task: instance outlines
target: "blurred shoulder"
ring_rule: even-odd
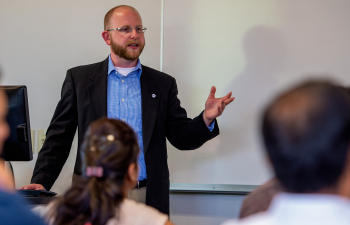
[[[134,201],[129,199],[126,199],[121,203],[120,207],[119,218],[109,222],[108,225],[127,224],[134,225],[146,225],[150,224],[159,225],[164,225],[168,220],[168,216],[151,207],[141,203],[138,203]]]
[[[271,217],[267,214],[265,213],[259,213],[257,214],[256,214],[240,220],[236,219],[234,219],[228,220],[221,224],[222,225],[272,225],[274,224]]]
[[[44,224],[42,220],[31,212],[29,207],[27,201],[17,194],[0,191],[0,216],[1,220],[0,223],[1,225],[24,224],[33,224],[40,225]],[[16,215],[20,215],[21,216],[16,216]]]

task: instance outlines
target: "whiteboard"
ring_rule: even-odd
[[[350,1],[344,0],[331,1],[327,0],[288,0],[218,0],[214,1],[204,0],[165,1],[164,8],[164,71],[172,75],[177,79],[180,99],[192,118],[201,112],[212,85],[217,86],[217,96],[223,96],[231,90],[237,99],[227,107],[218,121],[220,129],[220,135],[195,151],[184,152],[178,151],[169,145],[169,164],[171,176],[171,182],[178,183],[216,184],[234,184],[257,185],[261,184],[271,177],[272,173],[269,168],[260,138],[260,115],[265,105],[282,90],[306,79],[328,77],[349,86],[350,56],[350,31],[349,27],[350,15]]]

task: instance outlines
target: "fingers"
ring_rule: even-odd
[[[224,98],[220,99],[220,101],[217,108],[218,110],[219,115],[221,115],[223,112],[226,106],[232,102],[235,98],[233,97],[230,98],[225,100]]]
[[[33,186],[31,185],[27,185],[25,186],[24,186],[18,189],[21,190],[31,190],[35,188],[30,188]]]
[[[45,188],[40,184],[31,184],[31,188],[37,190],[45,190]]]
[[[220,116],[223,112],[225,108],[225,103],[223,99],[220,99],[220,100],[217,105],[217,115],[214,117]]]
[[[215,94],[216,90],[215,86],[212,86],[210,92],[208,99],[209,97],[209,99],[214,98],[215,98]]]
[[[24,186],[18,189],[21,190],[47,190],[40,184],[30,184],[25,186]]]
[[[232,102],[235,98],[234,97],[224,100],[225,106],[226,106]]]
[[[232,93],[233,92],[229,92],[226,96],[223,97],[223,99],[227,99],[231,97]]]
[[[229,101],[231,102],[236,98],[232,97],[230,96],[232,96],[232,92],[230,92],[225,96],[220,99],[226,100],[229,99],[233,99]]]
[[[218,116],[222,115],[222,114],[224,110],[224,106],[222,106],[218,108],[218,114],[219,112]]]

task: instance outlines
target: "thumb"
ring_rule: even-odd
[[[216,90],[215,86],[212,86],[210,92],[208,99],[215,98],[215,94]]]

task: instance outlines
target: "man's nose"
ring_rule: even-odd
[[[136,30],[136,28],[132,28],[131,32],[130,35],[131,33],[131,38],[135,38],[134,39],[138,38],[139,34]]]

